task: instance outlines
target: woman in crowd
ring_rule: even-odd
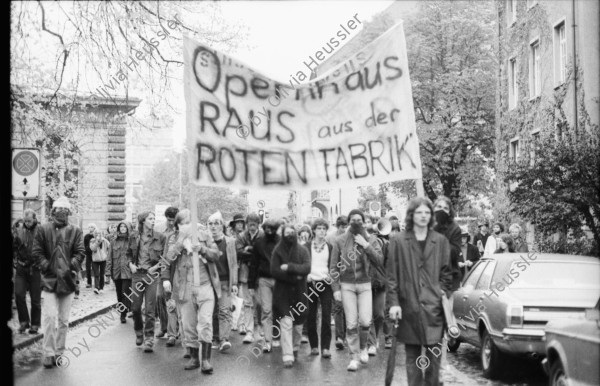
[[[94,237],[90,241],[90,248],[92,251],[92,265],[94,276],[94,293],[98,294],[103,291],[105,280],[105,270],[107,257],[110,245],[109,241],[105,238],[100,230],[95,230]]]
[[[292,366],[299,349],[302,327],[307,315],[307,304],[308,300],[305,295],[307,292],[306,279],[311,270],[311,263],[309,253],[306,248],[300,245],[294,227],[289,225],[284,225],[282,229],[282,238],[273,251],[271,262],[271,273],[275,281],[273,296],[274,313],[280,325],[281,345],[284,365],[287,369]]]
[[[498,236],[497,241],[497,246],[495,252],[494,251],[495,254],[500,253],[511,253],[515,252],[515,245],[514,241],[510,235],[505,233],[503,233]]]
[[[509,232],[514,242],[515,253],[516,252],[521,253],[527,253],[529,252],[527,243],[522,239],[521,234],[522,229],[521,228],[518,224],[514,223],[509,227]]]
[[[310,255],[311,266],[311,270],[308,276],[308,293],[311,297],[309,304],[309,311],[307,325],[307,329],[308,337],[311,348],[311,355],[319,355],[319,338],[317,328],[317,320],[319,305],[321,308],[321,354],[323,358],[330,358],[331,328],[331,318],[333,295],[329,273],[329,268],[332,246],[325,240],[329,226],[328,222],[321,218],[317,218],[312,225],[312,230],[315,236],[313,240],[306,245]]]
[[[121,313],[121,323],[126,323],[127,309],[131,308],[130,299],[125,295],[131,293],[131,287],[132,275],[126,253],[129,243],[130,230],[126,222],[122,222],[117,225],[116,236],[109,245],[106,267],[107,277],[112,277],[115,284],[116,293],[118,302],[122,304],[126,307]]]

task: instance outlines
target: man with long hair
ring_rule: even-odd
[[[440,359],[435,350],[440,347],[444,349],[441,344],[445,320],[442,305],[442,296],[450,294],[452,286],[452,274],[450,266],[450,244],[444,236],[432,230],[434,222],[432,202],[428,198],[416,197],[409,202],[406,215],[406,226],[403,232],[390,236],[387,263],[388,284],[387,295],[389,299],[391,319],[398,319],[397,340],[405,344],[408,385],[437,385],[439,380]],[[425,347],[427,360],[421,358],[421,347]],[[423,362],[428,363],[423,377]]]

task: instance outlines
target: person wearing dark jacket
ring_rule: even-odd
[[[86,288],[92,288],[93,266],[92,254],[94,254],[90,248],[90,240],[94,238],[94,234],[98,228],[95,224],[92,223],[88,225],[88,233],[84,237],[83,241],[85,250],[85,267],[87,282]]]
[[[473,245],[469,243],[470,236],[467,229],[461,229],[461,260],[458,264],[461,271],[461,282],[464,277],[469,270],[479,261],[480,255],[478,249]]]
[[[37,334],[41,324],[41,277],[39,269],[35,266],[32,254],[33,243],[38,229],[38,225],[35,211],[27,208],[24,212],[24,217],[23,226],[19,227],[15,230],[15,235],[13,241],[13,262],[16,272],[14,280],[14,286],[15,298],[20,326],[18,332],[23,333],[29,327],[29,334]],[[31,320],[27,308],[26,297],[27,291],[29,291],[31,300]]]
[[[112,278],[115,284],[116,293],[118,302],[127,307],[122,309],[121,316],[121,323],[126,323],[127,310],[131,309],[131,303],[125,294],[131,292],[132,273],[128,263],[127,254],[127,250],[129,245],[130,235],[129,227],[126,222],[120,222],[117,226],[117,231],[116,236],[110,244],[108,254],[106,266],[106,275]]]
[[[280,224],[274,220],[268,220],[263,225],[264,231],[264,235],[256,240],[254,247],[254,254],[255,262],[252,264],[249,278],[249,287],[258,288],[258,295],[262,313],[261,318],[264,335],[264,339],[263,352],[270,353],[272,348],[272,331],[273,315],[272,311],[273,297],[274,280],[271,274],[271,260],[273,251],[281,239],[277,232]]]
[[[520,253],[529,253],[528,246],[526,241],[522,239],[521,234],[522,230],[519,224],[513,223],[509,228],[509,232],[514,242],[514,246],[515,252]]]
[[[140,346],[144,343],[144,352],[152,353],[154,344],[155,312],[155,306],[157,298],[157,280],[161,257],[166,242],[165,237],[162,233],[154,231],[155,214],[149,211],[138,214],[139,233],[131,236],[127,252],[127,256],[132,274],[132,307],[136,345]],[[142,302],[145,302],[145,320],[142,319]]]
[[[315,238],[307,244],[306,247],[309,253],[311,264],[311,271],[307,278],[308,282],[308,290],[307,295],[310,301],[308,305],[307,333],[311,349],[311,355],[319,355],[319,338],[317,328],[317,319],[319,304],[321,308],[321,354],[323,358],[330,358],[331,328],[331,319],[333,299],[333,293],[329,276],[329,266],[331,257],[332,247],[325,239],[329,225],[327,221],[321,218],[317,218],[312,225],[312,232]]]
[[[240,295],[243,299],[243,308],[240,315],[238,323],[238,327],[242,334],[246,335],[242,342],[248,344],[254,342],[254,299],[255,283],[249,281],[250,268],[255,260],[254,253],[254,242],[264,234],[259,227],[260,219],[256,213],[250,213],[246,218],[247,229],[236,236],[236,253],[238,260],[238,286]]]
[[[433,229],[447,238],[450,244],[451,252],[450,259],[451,259],[452,283],[452,293],[460,287],[461,273],[458,263],[462,259],[461,254],[461,230],[454,220],[455,214],[452,204],[449,198],[444,196],[439,196],[434,204],[434,214],[435,224]]]
[[[299,349],[302,332],[302,326],[306,319],[308,306],[306,279],[311,270],[311,262],[308,250],[298,243],[297,231],[290,225],[285,225],[282,229],[282,238],[273,251],[270,261],[270,270],[274,279],[273,303],[275,316],[280,326],[281,344],[284,366],[291,367]],[[270,325],[265,330],[265,336],[271,329]]]
[[[68,329],[70,309],[76,286],[77,273],[85,256],[85,249],[83,245],[83,235],[80,228],[67,222],[71,206],[66,197],[61,197],[52,204],[51,221],[41,226],[37,232],[33,243],[32,256],[41,273],[42,283],[43,313],[43,343],[44,355],[43,366],[48,369],[56,365],[66,348],[66,337]],[[55,326],[58,319],[58,328]]]
[[[416,197],[409,202],[407,210],[405,231],[390,236],[386,271],[388,275],[387,294],[390,306],[390,317],[394,320],[398,319],[397,340],[405,345],[408,385],[439,385],[440,354],[436,355],[435,347],[444,347],[441,343],[445,321],[442,305],[442,296],[448,296],[452,290],[452,273],[450,265],[450,244],[446,237],[432,230],[433,222],[433,205],[428,198]],[[425,360],[421,355],[422,346],[427,347]],[[423,361],[428,364],[423,375]]]

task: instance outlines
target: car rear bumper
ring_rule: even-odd
[[[502,339],[496,343],[499,347],[503,351],[515,354],[523,354],[542,357],[545,356],[545,334],[544,330],[506,328],[502,330]]]

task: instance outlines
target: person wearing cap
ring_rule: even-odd
[[[350,227],[347,232],[334,240],[332,251],[330,270],[334,300],[342,302],[346,320],[346,337],[351,357],[351,361],[347,368],[348,371],[357,371],[359,362],[364,364],[368,363],[367,345],[372,316],[372,292],[370,270],[383,266],[383,258],[381,246],[375,235],[368,235],[363,226],[365,216],[358,208],[349,212]]]
[[[244,232],[245,228],[245,222],[243,214],[239,213],[234,215],[233,220],[229,222],[229,227],[231,228],[232,232],[232,236],[235,237],[240,234]]]
[[[68,217],[71,212],[71,206],[67,198],[63,196],[53,202],[51,213],[51,221],[41,226],[35,236],[32,249],[32,256],[41,273],[42,283],[43,346],[44,354],[43,366],[48,369],[56,365],[58,358],[65,352],[71,305],[76,287],[77,272],[81,270],[81,264],[85,256],[85,249],[83,243],[83,234],[80,228],[68,222]],[[58,320],[58,328],[55,326]]]
[[[489,230],[489,223],[486,221],[482,221],[478,224],[479,232],[473,237],[473,243],[478,249],[480,256],[484,256],[483,255],[487,241],[490,236],[488,232]]]
[[[237,275],[238,271],[235,239],[224,234],[223,229],[224,222],[220,212],[216,212],[208,218],[208,228],[215,243],[219,250],[220,254],[216,262],[221,288],[221,296],[218,300],[218,305],[217,309],[218,313],[218,337],[219,351],[223,352],[231,348],[231,343],[229,342],[232,320],[232,309],[231,309],[233,298],[238,293],[237,280]]]
[[[467,227],[461,227],[461,260],[458,264],[461,270],[461,282],[467,272],[475,265],[480,258],[479,252],[475,246],[469,243],[470,237]]]
[[[158,268],[166,241],[163,234],[154,230],[155,214],[149,210],[138,214],[138,224],[139,233],[131,235],[127,252],[127,256],[132,274],[132,307],[134,327],[137,347],[144,344],[144,352],[152,353],[154,344],[155,312],[158,282],[154,276]],[[142,319],[142,304],[145,300],[145,320]]]
[[[254,245],[257,239],[263,236],[263,230],[259,228],[260,220],[259,216],[255,213],[249,213],[246,218],[246,225],[247,229],[243,232],[238,234],[236,238],[236,252],[238,260],[238,279],[239,283],[238,287],[243,299],[243,308],[237,324],[241,334],[245,336],[242,343],[249,344],[254,342],[254,312],[255,308],[254,303],[254,284],[249,281],[250,268],[254,261]]]

